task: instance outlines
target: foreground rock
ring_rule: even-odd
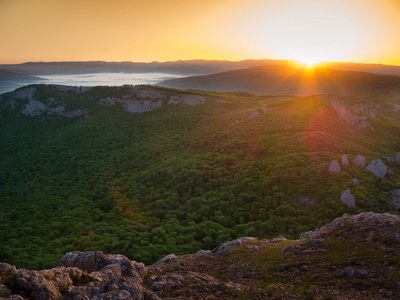
[[[196,299],[332,299],[398,299],[400,295],[398,284],[400,276],[400,215],[380,214],[368,212],[352,216],[343,216],[319,229],[301,234],[300,240],[287,240],[282,237],[271,240],[260,240],[248,237],[220,244],[213,252],[191,254],[179,257],[172,255],[168,256],[157,264],[145,268],[143,264],[132,261],[121,255],[104,254],[100,251],[86,252],[69,252],[61,259],[59,268],[41,271],[29,271],[0,263],[0,297],[11,299]]]

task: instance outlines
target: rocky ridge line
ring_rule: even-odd
[[[246,237],[220,244],[214,251],[204,251],[179,257],[172,254],[147,267],[122,255],[104,254],[100,251],[67,253],[61,260],[58,267],[49,270],[37,271],[19,269],[4,263],[0,263],[0,296],[9,299],[151,299],[237,299],[243,296],[252,299],[278,298],[293,299],[307,299],[312,295],[317,299],[325,299],[328,294],[338,299],[363,299],[367,297],[375,299],[394,298],[400,296],[400,265],[397,263],[400,257],[400,216],[386,213],[382,214],[367,212],[352,216],[345,215],[318,229],[301,234],[299,240],[291,241],[281,237],[271,240],[260,240],[250,237]],[[332,266],[328,255],[338,256]],[[308,293],[301,292],[303,284],[308,286]],[[362,287],[357,283],[360,279],[363,283]],[[380,261],[380,257],[384,257],[385,262]],[[325,283],[336,281],[334,285]]]

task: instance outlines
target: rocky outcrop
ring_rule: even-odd
[[[358,103],[350,105],[349,108],[354,112],[368,116],[374,118],[376,118],[376,112],[377,110],[372,102],[364,102],[362,103]]]
[[[358,238],[359,239],[367,238],[371,239],[375,232],[382,236],[390,237],[393,242],[400,243],[400,215],[393,215],[388,213],[382,214],[370,212],[365,212],[353,216],[349,216],[346,214],[342,217],[337,218],[330,223],[327,224],[321,228],[311,232],[302,233],[300,236],[300,240],[305,239],[313,240],[324,239],[335,235],[336,232],[342,231],[344,227],[349,228],[341,238],[349,237],[353,235],[354,239]],[[372,228],[372,232],[365,231],[366,228]],[[387,228],[382,228],[382,224],[386,224]]]
[[[333,160],[330,165],[329,167],[329,171],[332,173],[340,173],[341,171],[339,164],[337,160]]]
[[[162,264],[169,263],[178,259],[178,257],[174,254],[170,254],[162,258],[155,263],[154,264],[154,265],[158,265]]]
[[[352,180],[353,184],[358,185],[360,184],[357,178],[353,178]]]
[[[21,269],[16,269],[6,264],[0,264],[0,281],[5,282],[9,282],[9,287],[8,295],[12,294],[18,294],[24,298],[44,300],[53,299],[144,299],[144,290],[142,284],[142,279],[146,272],[144,265],[128,259],[124,256],[120,255],[103,254],[101,251],[83,252],[68,252],[61,260],[58,267],[53,269],[40,271],[33,271]]]
[[[398,212],[400,209],[400,189],[395,189],[397,190],[392,190],[388,193],[389,199],[394,209],[396,209]]]
[[[99,271],[105,267],[109,265],[115,264],[119,266],[121,270],[123,275],[131,276],[139,280],[144,276],[145,272],[145,268],[143,264],[131,261],[122,255],[104,254],[100,251],[83,252],[75,251],[66,254],[60,261],[59,266],[70,267],[76,267],[84,271],[89,272]]]
[[[66,110],[64,106],[60,105],[55,107],[49,106],[50,104],[54,102],[54,98],[53,101],[48,101],[49,103],[47,105],[42,102],[34,100],[30,100],[25,106],[21,112],[22,114],[30,116],[37,116],[45,114],[49,115],[53,115],[64,116],[70,118],[83,116],[88,114],[88,109],[79,109],[74,111],[70,111]]]
[[[348,166],[349,165],[349,161],[346,154],[344,154],[341,160],[341,164],[343,165],[347,165]]]
[[[206,101],[206,100],[203,96],[197,95],[173,95],[175,96],[170,96],[168,103],[169,104],[182,104],[191,106],[195,106],[200,104],[204,104]]]
[[[28,102],[28,103],[22,111],[23,114],[31,116],[36,116],[41,114],[48,110],[48,108],[46,105],[39,101],[32,100]]]
[[[371,127],[371,123],[367,121],[367,117],[363,116],[358,116],[352,113],[355,112],[360,112],[364,113],[364,108],[363,110],[364,104],[359,104],[351,106],[345,102],[337,98],[330,100],[330,104],[337,112],[340,119],[344,121],[358,130],[362,130],[362,129]],[[366,104],[369,108],[365,108],[366,112],[371,110],[371,114],[375,115],[370,108],[370,104]]]
[[[154,99],[152,100],[164,98],[166,97],[166,94],[160,91],[158,91],[144,87],[140,86],[135,86],[131,88],[131,91],[135,98],[142,99]],[[131,97],[133,96],[131,95],[130,95]]]
[[[357,155],[352,161],[353,165],[358,166],[366,167],[364,166],[366,166],[366,162],[365,158],[361,155]]]
[[[46,85],[49,87],[54,88],[60,91],[71,91],[77,93],[84,93],[90,90],[92,88],[90,87],[81,87],[75,86],[57,85]]]
[[[345,215],[320,228],[301,234],[299,240],[290,241],[282,237],[271,240],[259,240],[255,238],[247,237],[221,244],[212,254],[190,254],[165,260],[161,263],[146,267],[121,255],[104,254],[100,251],[67,253],[61,260],[59,267],[41,271],[18,269],[8,264],[0,263],[0,296],[9,299],[99,299],[150,299],[154,300],[169,299],[267,299],[295,299],[304,298],[304,293],[312,283],[314,299],[324,299],[326,295],[335,295],[340,299],[364,299],[366,294],[373,299],[397,299],[400,294],[396,287],[400,272],[397,263],[400,250],[400,215],[367,213],[351,216]],[[360,289],[360,279],[363,284]]]
[[[133,113],[143,113],[141,112],[151,111],[157,108],[161,107],[162,103],[161,99],[160,101],[140,100],[135,101],[133,100],[128,100],[123,102],[123,105],[126,111]]]
[[[243,237],[232,241],[226,242],[219,245],[212,254],[213,256],[222,257],[223,257],[231,250],[239,247],[246,243],[253,241],[257,241],[257,239],[252,237]]]
[[[340,199],[341,199],[342,203],[348,206],[349,207],[356,206],[355,204],[355,200],[351,193],[351,191],[349,187],[347,190],[342,191]]]
[[[378,177],[382,178],[386,175],[387,171],[387,166],[383,164],[382,160],[380,159],[375,159],[371,161],[371,163],[365,168],[368,170]]]
[[[34,95],[37,90],[36,87],[32,86],[28,86],[16,90],[13,92],[12,93],[13,97],[17,99],[25,99],[32,100]]]

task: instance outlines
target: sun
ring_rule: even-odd
[[[317,66],[322,63],[320,60],[315,59],[312,57],[303,57],[305,58],[297,59],[295,62],[298,66],[303,67],[310,69],[311,69]]]

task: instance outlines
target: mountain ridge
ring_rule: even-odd
[[[243,68],[266,65],[276,65],[283,64],[291,66],[299,64],[289,60],[267,59],[250,59],[238,61],[194,59],[195,60],[186,60],[159,62],[131,62],[127,61],[121,62],[93,61],[38,62],[28,62],[20,64],[0,64],[0,68],[11,71],[19,71],[34,75],[57,74],[75,74],[99,72],[131,72],[135,73],[146,72],[167,72],[191,75],[196,74],[203,75]],[[370,72],[381,75],[395,75],[400,76],[400,66],[376,64],[340,62],[325,62],[320,66],[334,69],[352,71]]]
[[[175,88],[201,90],[221,92],[245,92],[260,95],[293,95],[302,96],[316,94],[330,94],[347,95],[365,93],[377,92],[390,89],[400,89],[400,77],[392,75],[377,75],[372,73],[364,72],[347,71],[316,67],[311,69],[301,68],[295,68],[285,65],[273,65],[269,66],[260,66],[249,68],[235,70],[208,75],[196,76],[166,80],[159,83],[159,85]]]

